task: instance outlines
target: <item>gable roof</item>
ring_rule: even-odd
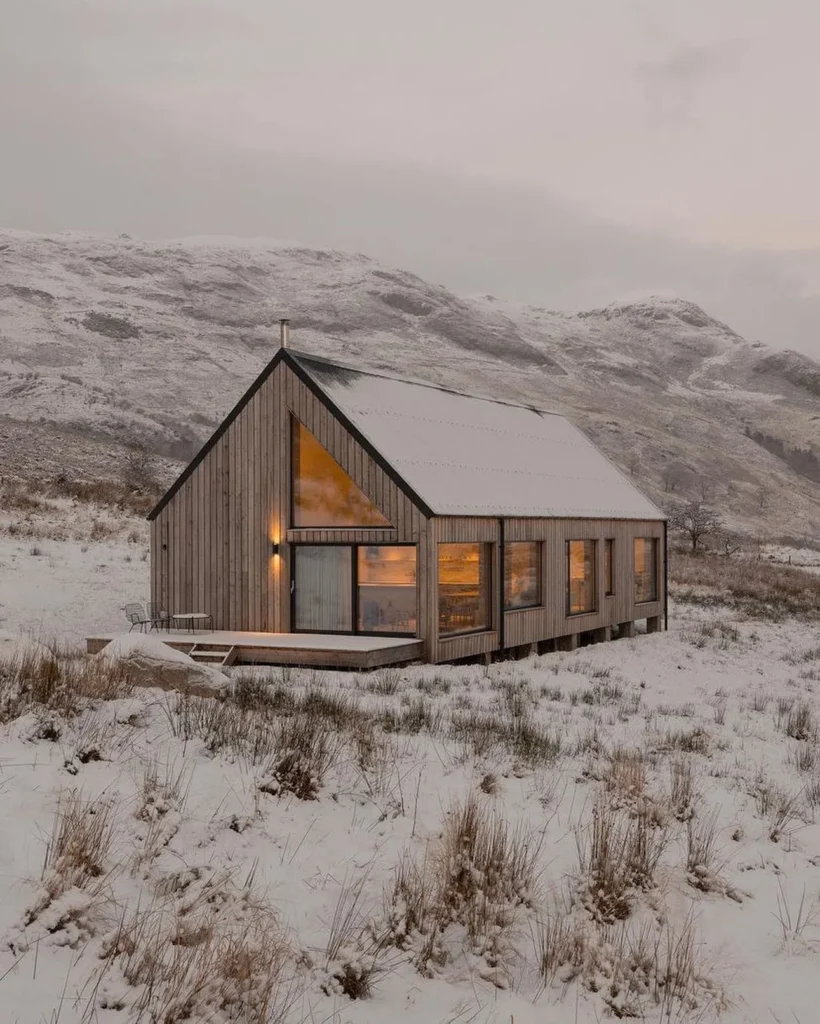
[[[381,465],[425,515],[590,518],[663,520],[666,516],[607,459],[584,434],[560,414],[464,394],[436,386],[359,370],[287,349],[280,350],[150,515],[154,519],[226,430],[280,361],[285,361]]]
[[[579,429],[562,415],[528,407],[463,394],[443,388],[357,370],[294,352],[293,358],[344,415],[425,502],[435,515],[644,519],[661,520],[666,516],[616,468]]]

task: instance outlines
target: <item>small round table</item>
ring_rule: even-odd
[[[187,623],[189,633],[194,633],[198,623],[204,628],[205,623],[209,622],[212,631],[213,627],[213,619],[211,614],[202,612],[189,612],[185,613],[177,613],[170,616],[175,624],[180,623]]]

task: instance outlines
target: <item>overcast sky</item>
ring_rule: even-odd
[[[820,356],[820,60],[820,5],[814,0],[529,0],[295,0],[0,0],[0,225],[42,231],[77,229],[158,237],[221,233],[356,249],[466,293],[483,292],[558,308],[575,308],[656,293],[692,298],[748,336]]]

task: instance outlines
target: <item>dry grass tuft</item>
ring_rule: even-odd
[[[562,753],[561,735],[554,729],[538,721],[528,708],[515,715],[475,710],[453,715],[451,723],[451,736],[467,745],[468,750],[478,758],[508,754],[521,764],[529,768],[552,764]]]
[[[779,727],[787,736],[799,741],[816,741],[818,732],[817,724],[812,707],[804,702],[799,702],[788,708],[784,715],[780,716]]]
[[[637,892],[653,887],[656,869],[668,841],[668,833],[647,810],[642,809],[632,815],[612,807],[608,799],[602,794],[594,804],[590,824],[582,831],[576,832],[580,877],[580,899],[596,921],[607,925],[629,916]]]
[[[777,843],[782,839],[791,837],[794,823],[800,818],[801,800],[802,793],[791,793],[760,774],[755,781],[753,793],[758,814],[768,821],[768,836],[771,841]]]
[[[598,994],[612,1017],[663,1021],[702,1020],[710,1010],[719,1010],[725,1005],[722,993],[710,979],[700,959],[693,917],[690,913],[677,929],[667,920],[647,922],[635,929],[627,923],[603,927],[568,912],[567,908],[558,906],[552,909],[539,920],[535,935],[537,963],[545,987],[577,979],[588,990]]]
[[[48,710],[64,717],[74,716],[81,708],[83,700],[113,700],[128,696],[132,689],[126,668],[120,664],[101,659],[71,657],[64,653],[31,643],[15,656],[0,661],[0,722],[8,722],[31,711]]]
[[[24,953],[33,942],[52,935],[59,944],[76,949],[95,933],[100,912],[110,904],[110,856],[114,833],[113,810],[111,803],[101,801],[89,802],[76,790],[61,794],[51,839],[47,849],[42,884],[22,919],[20,928],[13,930],[7,938],[10,950]]]
[[[699,819],[689,819],[687,823],[686,850],[686,877],[690,885],[703,892],[730,894],[730,889],[719,873],[723,865],[717,863],[718,821],[718,814],[716,810]]]
[[[286,970],[292,953],[272,910],[253,895],[250,883],[238,890],[227,874],[205,880],[198,891],[192,894],[189,886],[181,897],[161,896],[147,910],[139,910],[129,919],[124,918],[105,944],[101,981],[119,979],[119,984],[98,984],[97,1009],[128,1009],[133,1019],[175,1024],[193,1020],[222,1020],[245,1024],[280,1024],[286,1019],[295,991]]]
[[[542,837],[511,829],[506,821],[484,803],[472,798],[454,806],[447,815],[441,839],[429,849],[421,866],[405,856],[396,869],[393,885],[385,897],[387,925],[382,942],[413,953],[413,962],[422,974],[432,977],[452,955],[451,943],[465,936],[470,953],[485,959],[487,979],[502,987],[506,982],[504,965],[508,935],[520,911],[534,908],[537,892],[537,865]]]
[[[696,791],[693,767],[690,759],[678,758],[670,761],[669,767],[670,773],[670,789],[669,804],[672,815],[679,821],[684,822],[692,818],[698,796]]]

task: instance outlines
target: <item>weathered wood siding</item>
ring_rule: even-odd
[[[532,540],[541,541],[542,604],[536,608],[504,612],[503,644],[505,649],[645,618],[661,616],[664,610],[663,522],[654,521],[575,519],[530,519],[505,519],[503,536],[506,542]],[[498,552],[499,529],[498,520],[466,517],[447,517],[432,520],[432,543],[430,577],[434,590],[430,604],[429,646],[431,660],[437,662],[478,655],[498,650],[501,642],[499,625],[501,593]],[[486,632],[443,638],[438,636],[437,595],[437,546],[439,542],[489,541],[494,544],[492,591],[492,629]],[[566,541],[596,539],[596,611],[581,615],[567,615],[568,572]],[[658,601],[638,604],[634,601],[633,541],[641,536],[658,539]],[[608,539],[614,539],[613,595],[604,595],[604,541]]]
[[[292,551],[295,544],[416,543],[418,637],[424,641],[425,659],[436,662],[458,659],[664,614],[663,522],[594,519],[506,519],[504,525],[504,541],[531,540],[541,541],[542,605],[537,608],[504,613],[502,630],[500,545],[501,531],[498,519],[481,517],[438,517],[429,520],[325,404],[286,363],[279,362],[151,524],[151,598],[170,613],[200,611],[212,613],[216,630],[290,632]],[[368,530],[294,529],[290,522],[291,415],[303,423],[389,520],[393,528]],[[491,625],[485,632],[449,637],[438,636],[438,544],[471,541],[491,544]],[[567,616],[567,540],[597,539],[597,601],[594,613]],[[658,601],[639,605],[634,602],[633,539],[650,536],[659,540]],[[614,539],[614,595],[604,595],[604,540]],[[271,543],[279,544],[279,556],[271,555]]]
[[[290,566],[292,543],[416,543],[418,547],[418,620],[422,630],[429,621],[427,602],[429,558],[427,520],[402,490],[286,364],[279,364],[151,524],[151,598],[171,614],[188,611],[211,612],[215,629],[285,632],[290,630]],[[298,417],[394,526],[390,530],[306,530],[290,528],[290,415]],[[271,556],[272,542],[280,543],[280,555]]]

